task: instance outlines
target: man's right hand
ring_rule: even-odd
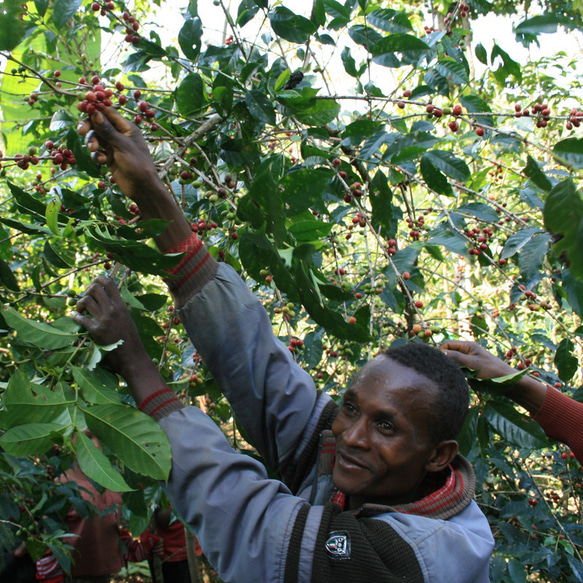
[[[156,242],[161,251],[165,252],[186,239],[191,235],[191,229],[182,212],[158,175],[146,142],[140,130],[136,125],[122,117],[116,110],[110,107],[102,112],[98,111],[79,128],[79,133],[86,136],[87,146],[96,162],[107,165],[116,183],[125,195],[134,200],[139,206],[141,219],[161,218],[169,221],[170,225],[163,233],[156,238]]]
[[[123,117],[114,109],[109,107],[102,112],[98,111],[83,123],[79,129],[79,133],[85,136],[87,146],[95,162],[107,165],[119,187],[125,195],[135,200],[146,189],[151,189],[153,184],[157,183],[164,188],[158,176],[150,154],[148,146],[139,128],[134,124]]]

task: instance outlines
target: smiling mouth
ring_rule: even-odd
[[[342,469],[350,471],[357,471],[368,470],[368,467],[359,462],[358,460],[342,452],[337,451],[335,464],[339,466]]]

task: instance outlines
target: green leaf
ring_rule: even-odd
[[[47,225],[49,228],[55,235],[60,236],[60,230],[58,224],[58,218],[60,210],[61,204],[60,200],[53,198],[47,203],[46,210],[46,217]]]
[[[475,48],[475,54],[477,58],[482,64],[487,65],[488,65],[488,61],[487,52],[483,45],[480,43],[478,43]]]
[[[467,109],[469,116],[473,113],[490,113],[491,109],[487,102],[477,95],[471,94],[473,95],[462,95],[460,98],[461,103]],[[482,123],[490,127],[494,127],[495,125],[494,117],[490,115],[480,115],[475,117],[478,123]]]
[[[62,432],[67,428],[65,426],[55,423],[30,423],[9,429],[0,439],[0,446],[8,453],[15,456],[22,457],[30,455],[42,455],[51,447],[54,441],[54,434]]]
[[[522,79],[522,73],[520,64],[515,61],[509,56],[507,52],[502,49],[496,44],[494,44],[491,54],[491,62],[493,66],[497,57],[501,57],[503,64],[493,72],[496,79],[500,85],[504,84],[508,76],[513,76],[520,83]]]
[[[74,378],[81,390],[84,399],[88,402],[94,404],[99,404],[120,403],[120,398],[116,390],[119,384],[116,376],[102,368],[97,367],[91,371],[74,366],[71,366]]]
[[[150,476],[158,480],[166,480],[169,474],[171,466],[171,451],[168,438],[157,422],[147,415],[132,407],[114,404],[108,405],[96,405],[83,409],[89,429],[130,469],[135,472]]]
[[[14,0],[4,2],[2,9],[2,24],[0,27],[0,50],[11,51],[17,47],[25,36],[27,31],[28,26],[20,17],[24,15],[24,11],[22,7],[22,3]]]
[[[0,259],[0,282],[2,286],[12,291],[19,291],[20,288],[17,280],[12,270],[8,264],[2,259]]]
[[[549,13],[538,15],[527,19],[521,22],[513,29],[516,34],[532,34],[537,35],[543,33],[556,33],[558,25],[564,23],[565,19],[556,14],[549,12]]]
[[[2,401],[8,412],[2,414],[1,426],[8,428],[28,423],[43,423],[56,420],[62,413],[66,407],[74,402],[64,396],[63,386],[59,383],[53,391],[41,385],[32,384],[26,373],[18,372],[10,377],[6,391],[2,394]]]
[[[349,29],[349,35],[354,42],[363,46],[369,50],[373,46],[382,40],[383,37],[375,30],[369,26],[359,25],[355,25]]]
[[[568,167],[579,169],[583,169],[583,139],[579,138],[567,138],[556,143],[553,148],[553,152],[558,162]]]
[[[542,233],[533,236],[523,247],[519,255],[519,270],[522,277],[528,281],[538,273],[541,269],[549,247],[550,235],[546,233]]]
[[[415,36],[399,33],[395,33],[383,38],[372,46],[371,51],[374,62],[380,65],[388,67],[400,67],[404,65],[416,65],[423,57],[430,57],[434,51],[430,46]]]
[[[112,254],[114,259],[125,265],[134,271],[156,275],[166,275],[166,270],[171,268],[178,264],[183,254],[163,254],[157,250],[139,241],[119,240],[112,238],[106,231],[101,229],[98,225],[94,224],[86,231],[86,236],[97,243]]]
[[[52,20],[55,27],[62,28],[66,26],[68,22],[81,6],[83,0],[56,0],[53,11]]]
[[[429,157],[423,155],[420,162],[420,168],[421,174],[428,187],[440,194],[451,196],[453,195],[453,191],[448,179],[436,166]]]
[[[201,109],[207,105],[207,100],[202,77],[197,73],[189,73],[184,78],[176,90],[176,100],[179,112],[185,117],[188,118],[195,116]]]
[[[335,101],[331,99],[313,99],[299,110],[294,113],[298,121],[307,125],[322,126],[334,121],[340,111],[340,105]]]
[[[202,36],[203,30],[200,18],[194,18],[186,20],[179,33],[178,40],[181,50],[188,59],[192,61],[196,61],[200,52],[202,44]]]
[[[289,79],[291,75],[291,72],[289,68],[285,68],[279,75],[274,86],[274,91],[278,92],[279,91],[285,86]]]
[[[554,186],[548,196],[544,206],[543,215],[546,228],[557,238],[554,247],[557,254],[565,253],[569,261],[569,270],[576,278],[583,278],[583,255],[580,251],[583,247],[583,201],[572,180],[568,179],[561,182]]]
[[[252,20],[260,8],[257,2],[253,0],[242,0],[239,5],[237,14],[237,18],[236,23],[241,27],[245,26],[248,22]]]
[[[505,243],[500,257],[506,259],[513,256],[518,252],[536,235],[541,233],[540,229],[536,227],[527,227],[513,234]]]
[[[457,181],[464,183],[470,178],[471,174],[467,164],[461,159],[457,157],[450,152],[441,150],[430,150],[423,155],[422,160],[425,159],[447,176]]]
[[[381,228],[385,235],[391,235],[395,233],[397,229],[397,221],[395,215],[393,202],[393,193],[389,185],[388,180],[384,173],[379,170],[375,174],[369,189],[369,198],[372,208],[372,213],[371,220],[375,229]]]
[[[341,59],[343,63],[346,73],[355,78],[359,78],[359,73],[356,68],[356,64],[354,59],[348,46],[344,48],[341,54]]]
[[[536,161],[529,155],[527,157],[527,164],[523,170],[524,174],[529,177],[533,184],[534,184],[540,189],[548,193],[552,188],[552,183],[546,175],[540,168]]]
[[[266,95],[258,91],[251,90],[246,92],[245,97],[245,102],[250,114],[256,119],[261,122],[275,124],[276,122],[276,117],[273,103],[268,99]]]
[[[441,58],[435,66],[436,70],[449,81],[454,84],[465,85],[469,83],[469,71],[463,62],[458,61],[450,57]]]
[[[386,32],[399,33],[406,33],[414,30],[407,13],[397,11],[392,9],[381,8],[374,10],[367,15],[367,21],[374,26]]]
[[[330,233],[334,225],[333,223],[325,223],[315,218],[311,213],[307,213],[307,214],[293,220],[288,227],[289,232],[293,235],[296,240],[301,242],[318,241],[328,236]]]
[[[575,345],[569,338],[564,338],[559,344],[555,353],[554,362],[557,368],[559,377],[563,382],[567,382],[571,380],[578,370],[579,366],[579,362],[576,356],[574,355]]]
[[[528,417],[521,414],[510,404],[491,400],[486,406],[482,414],[488,421],[495,431],[509,443],[516,446],[534,449],[547,447],[549,442],[540,426]]]
[[[105,455],[93,442],[89,437],[79,431],[76,435],[75,449],[76,459],[80,468],[87,477],[104,487],[115,492],[125,492],[133,490],[118,472],[113,467],[110,461]]]
[[[48,324],[29,319],[22,316],[19,312],[8,306],[4,306],[2,314],[9,326],[16,331],[19,339],[32,344],[44,350],[56,350],[70,345],[77,337],[75,334],[64,332]]]
[[[280,184],[283,189],[283,199],[285,203],[289,208],[289,214],[294,215],[299,214],[317,205],[321,200],[330,180],[334,174],[330,168],[302,168],[301,169],[290,172],[285,175]]]
[[[316,32],[317,26],[308,19],[302,16],[296,14],[286,7],[280,6],[276,6],[268,15],[272,28],[276,35],[290,42],[302,44],[306,42],[310,36]]]
[[[295,282],[301,298],[302,303],[313,320],[319,325],[324,327],[329,333],[333,334],[339,338],[351,340],[357,342],[366,342],[370,340],[370,336],[367,330],[358,324],[350,324],[337,312],[330,309],[322,302],[311,277],[308,269],[305,265],[297,264]]]

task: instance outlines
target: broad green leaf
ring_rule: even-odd
[[[285,203],[289,208],[289,215],[299,214],[306,210],[315,206],[322,198],[324,192],[334,174],[329,168],[303,168],[286,174],[280,184],[283,189],[283,199]]]
[[[572,167],[576,169],[583,169],[583,139],[579,138],[567,138],[556,143],[553,148],[553,152],[557,161],[569,167]]]
[[[532,34],[537,35],[543,33],[556,33],[558,25],[565,22],[565,19],[557,14],[550,13],[533,16],[522,21],[513,29],[516,34]]]
[[[439,194],[443,194],[449,196],[453,195],[453,191],[448,179],[427,155],[422,155],[420,163],[420,168],[421,174],[427,186]]]
[[[327,307],[321,300],[312,280],[308,274],[308,269],[299,263],[296,270],[296,285],[300,295],[302,303],[314,321],[319,325],[324,327],[329,333],[333,334],[339,338],[350,340],[357,342],[367,342],[370,338],[368,331],[358,324],[352,324],[346,321],[341,314]]]
[[[356,64],[354,59],[349,48],[345,47],[341,54],[341,59],[345,70],[351,77],[359,78],[359,73],[356,68]]]
[[[534,449],[548,446],[548,441],[540,425],[520,413],[509,403],[495,401],[491,400],[487,404],[483,411],[482,415],[486,418],[495,431],[509,443],[516,446]]]
[[[2,314],[9,326],[16,331],[19,339],[32,344],[44,350],[56,350],[70,345],[77,337],[75,334],[64,332],[48,324],[23,317],[19,312],[8,306],[4,306]]]
[[[367,15],[367,21],[374,26],[386,32],[399,33],[406,33],[414,30],[408,16],[405,12],[399,12],[392,9],[382,8],[374,10]]]
[[[579,368],[579,362],[577,358],[574,354],[575,346],[571,339],[565,337],[559,344],[555,353],[554,362],[557,368],[559,377],[563,382],[567,382],[571,380]]]
[[[200,52],[202,44],[202,21],[198,18],[193,18],[186,20],[179,33],[178,40],[180,47],[187,58],[192,61],[196,61]]]
[[[463,62],[458,61],[450,57],[444,57],[438,61],[435,67],[438,72],[452,83],[461,85],[465,85],[469,83],[469,68],[465,66]]]
[[[285,68],[279,75],[274,86],[274,91],[280,91],[285,86],[289,79],[291,75],[291,72],[289,68]]]
[[[242,27],[250,21],[256,14],[260,8],[257,2],[253,0],[242,0],[239,5],[237,15],[237,24]]]
[[[318,241],[328,236],[335,224],[331,222],[325,223],[317,219],[310,213],[306,216],[299,217],[291,222],[288,228],[289,232],[294,236],[296,240],[305,242],[310,241]]]
[[[497,61],[497,57],[501,58],[503,64],[498,67],[493,73],[500,86],[505,83],[508,76],[513,76],[519,83],[522,79],[522,72],[520,64],[512,59],[507,52],[502,49],[495,42],[491,54],[491,62],[493,66]]]
[[[17,47],[25,36],[27,29],[30,25],[26,23],[21,18],[24,14],[22,2],[15,0],[8,0],[3,3],[2,10],[2,23],[0,27],[0,50],[11,51]]]
[[[159,480],[167,480],[171,465],[171,451],[168,438],[157,422],[147,415],[132,407],[114,404],[107,405],[96,405],[83,409],[88,426],[93,433],[131,470]]]
[[[464,183],[470,178],[471,173],[465,161],[457,157],[450,152],[441,150],[430,150],[424,154],[422,160],[425,159],[451,179]]]
[[[89,437],[80,432],[76,434],[77,438],[75,444],[76,459],[80,468],[87,477],[104,487],[114,492],[125,492],[133,490],[113,466],[107,457],[93,442]]]
[[[524,245],[519,254],[519,267],[520,273],[524,280],[528,281],[538,273],[541,269],[548,250],[551,237],[546,233],[535,235]]]
[[[372,208],[372,212],[371,221],[376,230],[380,227],[385,235],[391,235],[395,233],[397,229],[397,217],[395,211],[395,207],[393,204],[393,193],[390,187],[386,175],[379,169],[375,174],[369,189],[369,198]]]
[[[552,188],[552,183],[546,175],[541,169],[535,160],[529,155],[527,157],[527,164],[523,170],[523,171],[538,188],[548,193]]]
[[[569,263],[569,270],[576,278],[583,278],[583,255],[580,251],[583,247],[583,201],[572,180],[568,179],[559,183],[553,187],[546,200],[543,212],[545,226],[555,237],[554,249],[557,254],[566,253]]]
[[[7,182],[11,192],[22,211],[33,216],[37,215],[45,217],[46,209],[45,205],[40,201],[14,184]]]
[[[469,116],[473,113],[490,113],[491,109],[487,102],[477,95],[473,94],[468,95],[462,95],[460,98],[461,103],[466,108]],[[490,127],[494,127],[495,125],[494,117],[491,115],[478,115],[474,117],[478,123],[481,123]]]
[[[414,65],[419,61],[425,57],[430,57],[434,52],[432,48],[420,39],[411,35],[399,33],[395,33],[383,38],[372,46],[371,51],[374,62],[380,65],[388,67],[399,67],[405,65]]]
[[[46,217],[47,225],[49,228],[55,235],[60,236],[60,230],[58,224],[58,219],[61,203],[58,199],[53,198],[47,203],[46,210]]]
[[[276,120],[275,110],[273,104],[266,95],[259,91],[250,90],[245,93],[245,102],[250,114],[256,119],[261,122],[275,124]]]
[[[3,414],[0,424],[6,428],[28,423],[43,423],[56,420],[60,416],[67,406],[75,402],[64,394],[63,385],[57,384],[53,390],[38,384],[33,384],[25,373],[20,372],[12,375],[9,380],[7,389],[2,396],[3,403],[7,410],[7,414]]]
[[[0,445],[8,454],[20,457],[31,455],[42,455],[51,447],[54,442],[54,434],[62,432],[67,428],[57,423],[29,423],[9,429],[0,439]]]
[[[310,36],[316,32],[317,26],[308,19],[300,15],[296,14],[289,9],[283,6],[276,6],[268,15],[273,31],[280,37],[290,42],[304,44]]]
[[[198,73],[189,73],[184,78],[176,90],[176,101],[180,112],[184,117],[189,118],[194,116],[198,113],[207,105],[207,101],[204,83],[201,77]]]
[[[515,233],[506,241],[500,257],[506,259],[513,256],[518,252],[536,235],[541,233],[540,229],[536,227],[527,227]]]
[[[183,254],[164,254],[157,250],[139,241],[134,241],[114,239],[108,232],[100,228],[97,224],[93,224],[86,232],[86,236],[93,240],[106,250],[110,252],[115,260],[125,265],[134,271],[156,275],[166,275],[166,270],[178,264]]]
[[[90,371],[74,366],[71,367],[76,382],[80,388],[84,399],[90,403],[97,404],[120,403],[120,398],[116,390],[119,384],[116,376],[102,368],[96,368],[90,372]]]
[[[372,47],[382,40],[383,37],[375,30],[368,26],[360,25],[356,25],[349,28],[349,35],[354,42],[363,46],[370,51]]]
[[[17,279],[9,265],[2,259],[0,259],[0,285],[12,291],[19,291],[19,284]]]
[[[492,207],[484,203],[472,202],[470,203],[463,204],[458,207],[458,211],[462,214],[468,214],[473,217],[482,221],[492,222],[498,222],[499,216]]]
[[[295,112],[295,117],[302,123],[309,125],[319,126],[328,124],[335,120],[340,110],[340,104],[331,99],[313,99],[310,103]]]
[[[448,251],[462,256],[469,257],[468,252],[468,245],[466,239],[456,231],[454,231],[449,227],[441,228],[434,231],[427,240],[427,245],[434,246],[442,246]]]
[[[52,18],[53,24],[58,28],[62,28],[66,26],[69,21],[78,10],[82,4],[82,0],[56,0],[53,11]]]

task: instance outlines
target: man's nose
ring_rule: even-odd
[[[362,416],[360,416],[343,432],[342,437],[343,440],[346,445],[351,447],[368,448],[370,443],[370,437],[368,420]]]

